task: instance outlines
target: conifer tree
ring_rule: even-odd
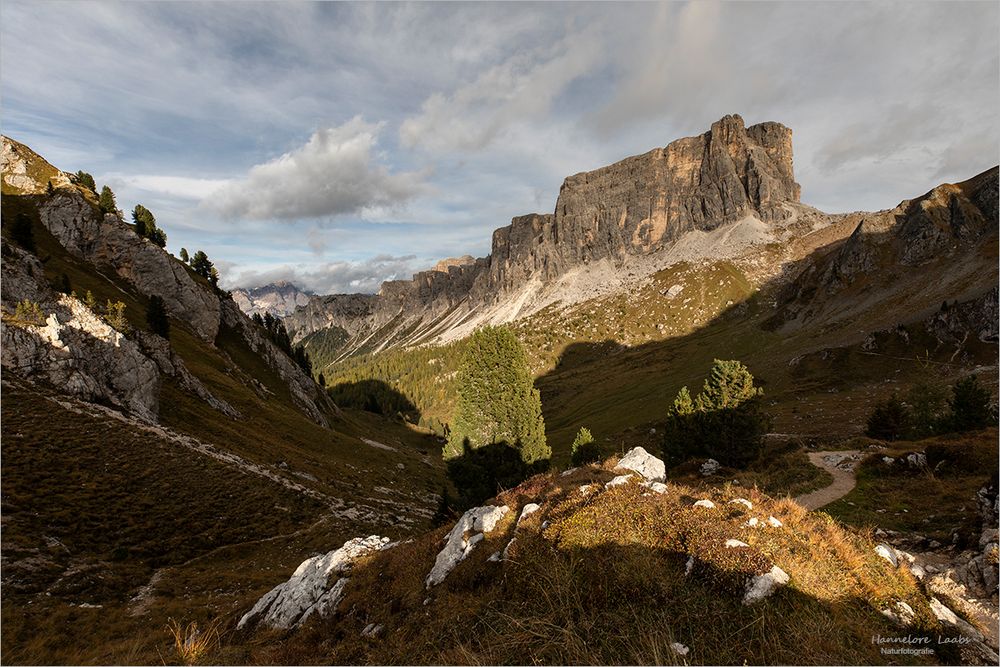
[[[182,247],[179,252],[179,257],[182,262],[188,263],[190,259],[188,252],[186,248]]]
[[[75,182],[82,186],[87,188],[91,191],[96,193],[96,183],[90,174],[81,170],[74,175]]]
[[[117,206],[114,194],[108,185],[102,187],[99,199],[99,205],[102,212],[107,213],[113,213],[117,211]]]
[[[995,423],[996,419],[990,405],[990,391],[981,385],[975,376],[971,375],[955,383],[952,389],[953,395],[949,403],[950,408],[949,425],[952,431],[966,431],[985,427]]]
[[[600,460],[600,451],[589,429],[581,426],[572,444],[571,453],[571,462],[573,466],[580,466]]]
[[[458,375],[458,404],[449,440],[444,452],[445,459],[462,456],[466,441],[472,449],[503,442],[517,449],[523,462],[528,465],[544,464],[551,456],[551,450],[546,443],[539,391],[535,389],[523,347],[511,331],[504,327],[485,327],[476,331],[470,338]]]

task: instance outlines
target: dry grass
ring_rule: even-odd
[[[871,535],[849,531],[827,515],[807,512],[789,500],[774,500],[758,491],[732,488],[698,489],[674,484],[661,496],[633,483],[586,495],[577,490],[583,483],[602,484],[614,475],[609,464],[583,468],[568,476],[539,476],[498,498],[514,509],[442,585],[426,592],[424,583],[447,527],[377,555],[357,569],[336,617],[317,621],[290,637],[269,636],[267,642],[244,645],[252,662],[387,664],[753,664],[880,664],[887,661],[870,642],[871,636],[938,631],[926,598],[907,571],[892,568],[874,553]],[[789,574],[792,582],[763,603],[748,607],[741,603],[746,577],[768,570],[775,563]],[[909,628],[894,628],[879,610],[900,600],[912,605],[919,616]],[[515,527],[516,510],[529,501],[542,503],[542,509]],[[765,520],[771,515],[783,521],[783,528],[746,526],[750,516]],[[502,550],[516,533],[508,562],[488,562],[490,554]],[[382,624],[386,630],[376,638],[360,637],[360,630],[370,623]],[[715,510],[692,507],[694,500],[707,496],[717,504]],[[689,646],[692,652],[682,659],[670,646],[675,641]],[[727,502],[740,495],[753,502],[753,510]],[[750,548],[725,548],[727,538],[746,542]],[[687,575],[684,565],[694,556],[695,568]]]
[[[166,628],[168,633],[172,639],[175,654],[180,663],[187,665],[199,664],[204,658],[217,648],[221,640],[219,628],[220,623],[218,618],[202,630],[195,621],[184,624],[171,618],[168,622]]]

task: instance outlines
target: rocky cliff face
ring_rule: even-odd
[[[411,281],[387,281],[375,297],[316,297],[285,320],[297,340],[321,328],[336,326],[361,340],[372,335],[390,323],[399,335],[387,335],[395,343],[411,343],[434,338],[449,328],[483,317],[502,321],[529,310],[536,291],[575,268],[604,260],[619,267],[634,257],[653,255],[669,248],[687,232],[706,231],[750,217],[770,223],[782,221],[792,213],[788,205],[799,202],[800,189],[793,174],[791,130],[777,123],[763,123],[746,128],[741,116],[725,116],[702,135],[681,139],[649,152],[591,172],[577,174],[564,180],[553,213],[515,217],[509,226],[494,231],[490,257],[443,263],[433,270],[416,274]],[[506,303],[518,303],[518,308],[491,313],[487,311]]]
[[[144,294],[161,296],[169,316],[187,322],[202,340],[213,341],[218,331],[220,319],[220,300],[214,293],[198,284],[181,263],[175,260],[150,241],[140,237],[116,214],[101,214],[77,187],[59,188],[39,205],[39,215],[42,223],[70,253],[101,268],[107,268],[134,285]]]
[[[114,405],[147,422],[156,422],[160,376],[156,364],[145,356],[137,344],[107,324],[74,297],[56,294],[37,277],[44,276],[44,269],[35,257],[3,242],[2,287],[3,320],[0,324],[3,368],[33,381],[39,381],[86,400]],[[38,305],[39,317],[32,321],[16,320],[17,303],[28,301]]]
[[[249,315],[269,313],[278,317],[283,317],[293,312],[296,308],[308,304],[310,294],[301,290],[292,283],[285,281],[278,282],[249,289],[240,288],[231,291],[233,299],[243,312]]]
[[[133,288],[140,301],[154,295],[162,298],[168,315],[210,346],[214,346],[223,326],[238,333],[246,343],[288,386],[294,403],[313,421],[327,427],[329,416],[338,410],[311,378],[269,340],[232,301],[193,274],[185,265],[133,230],[117,212],[103,214],[92,194],[21,143],[2,137],[3,197],[17,197],[22,208],[36,212],[39,220],[68,254],[93,267],[98,276],[116,275]],[[174,377],[182,388],[234,420],[242,415],[230,405],[214,396],[188,368],[166,339],[137,330],[126,336],[112,329],[78,300],[56,294],[47,284],[44,268],[32,254],[3,243],[4,367],[29,379],[42,380],[62,390],[85,399],[116,405],[146,421],[156,421],[160,375]],[[15,323],[13,318],[18,302],[26,299],[40,306],[45,323]]]

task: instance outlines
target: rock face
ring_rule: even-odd
[[[333,612],[343,596],[349,578],[341,576],[331,585],[331,576],[347,574],[357,559],[391,546],[389,538],[374,535],[364,538],[356,538],[348,541],[339,549],[305,560],[295,571],[289,580],[278,585],[265,595],[239,621],[237,628],[259,625],[272,628],[287,629],[299,626],[314,613],[323,616]]]
[[[39,215],[42,223],[70,253],[101,268],[106,268],[134,285],[143,294],[160,296],[170,316],[188,323],[198,336],[212,343],[218,331],[220,319],[220,300],[212,291],[198,284],[183,265],[150,241],[139,236],[116,214],[101,214],[78,188],[62,188],[44,200],[39,207]]]
[[[632,257],[662,252],[688,231],[708,231],[749,216],[771,223],[790,215],[786,203],[799,201],[800,189],[793,175],[791,130],[771,121],[746,128],[741,116],[725,116],[702,135],[678,140],[668,145],[597,170],[570,176],[562,185],[553,213],[522,215],[493,233],[491,254],[487,258],[448,260],[408,281],[387,281],[376,296],[342,295],[315,298],[287,318],[286,325],[296,340],[324,327],[338,327],[351,336],[366,336],[395,321],[394,331],[409,332],[383,344],[406,344],[437,335],[477,314],[514,300],[578,267],[603,260],[619,266]],[[511,319],[519,308],[490,314],[494,320]]]
[[[291,313],[297,308],[309,303],[310,293],[302,291],[292,283],[285,281],[280,281],[275,283],[248,289],[235,289],[231,291],[232,297],[241,310],[248,315],[269,313],[278,317],[283,317]]]
[[[35,277],[45,275],[42,266],[34,257],[3,242],[2,297],[5,320],[0,326],[2,367],[30,380],[42,382],[85,400],[110,404],[125,410],[142,421],[156,422],[160,377],[156,364],[144,355],[138,345],[108,325],[77,299],[64,295],[57,295]],[[30,324],[13,322],[9,316],[23,299],[39,304],[45,323]]]

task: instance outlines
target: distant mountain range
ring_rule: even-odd
[[[253,288],[240,288],[231,290],[232,298],[242,311],[249,315],[268,312],[277,317],[284,317],[292,313],[296,308],[308,304],[312,292],[302,290],[292,283],[287,281],[279,281]]]

